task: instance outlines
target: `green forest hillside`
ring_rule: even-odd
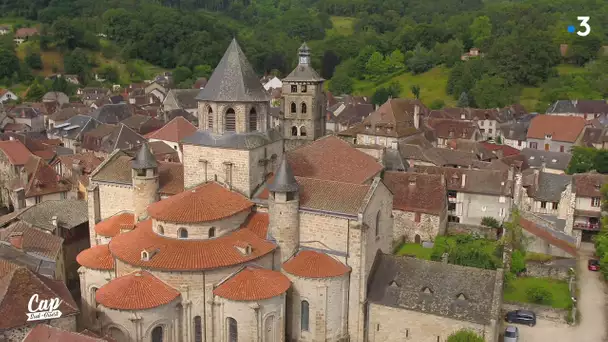
[[[14,29],[36,26],[41,34],[15,49],[9,35],[0,37],[0,86],[23,90],[35,84],[36,91],[27,93],[29,100],[35,100],[43,88],[66,86],[44,83],[38,76],[59,72],[79,75],[85,84],[92,84],[96,73],[112,83],[127,84],[145,79],[162,70],[172,70],[179,87],[190,87],[196,78],[209,75],[232,38],[238,39],[255,69],[261,74],[285,75],[296,65],[296,50],[304,40],[313,49],[313,65],[328,82],[328,89],[335,93],[354,93],[372,96],[374,103],[380,103],[390,96],[419,97],[432,108],[456,104],[462,96],[461,105],[493,107],[520,101],[531,110],[543,111],[551,101],[565,97],[607,98],[608,89],[606,53],[608,22],[608,3],[600,0],[526,0],[518,1],[496,0],[388,0],[257,0],[17,0],[0,2],[0,24],[11,24]],[[577,24],[576,17],[581,13],[593,13],[590,36],[582,37],[567,32],[567,25]],[[461,61],[461,54],[478,47],[484,57]],[[568,44],[567,53],[560,54],[560,44]]]

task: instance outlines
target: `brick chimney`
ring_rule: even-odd
[[[18,249],[22,249],[23,245],[23,232],[12,232],[9,236],[9,243],[14,247]]]

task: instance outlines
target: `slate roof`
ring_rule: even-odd
[[[375,136],[381,136],[402,138],[419,133],[420,129],[416,129],[414,119],[414,114],[418,106],[420,124],[422,127],[422,117],[429,112],[428,108],[419,100],[403,99],[389,99],[375,111],[370,114],[359,124],[353,127],[338,133],[341,136],[355,136],[358,134],[367,134]]]
[[[403,159],[403,158],[397,149],[385,149],[383,157],[383,163],[385,170],[396,171],[405,171],[410,167],[407,161]]]
[[[569,164],[572,157],[571,153],[567,153],[548,151],[538,150],[526,148],[521,151],[521,155],[523,155],[529,167],[536,168],[541,168],[543,161],[546,165],[545,166],[550,169],[561,170],[566,170]]]
[[[263,87],[259,79],[236,40],[237,39],[233,39],[219,63],[215,69],[204,89],[202,89],[196,98],[197,100],[223,102],[265,102],[270,100],[270,96]]]
[[[426,148],[416,145],[415,145],[402,142],[398,144],[398,149],[402,157],[407,160],[419,161],[431,163],[438,166],[442,166],[446,164],[446,161],[437,153],[437,149],[430,148]]]
[[[134,109],[130,104],[124,103],[117,104],[106,104],[97,109],[91,113],[89,115],[97,120],[102,123],[109,124],[116,124],[128,118],[134,114]]]
[[[300,148],[290,151],[287,155],[289,163],[295,176],[351,183],[361,184],[370,180],[382,170],[383,166],[379,163],[371,156],[354,148],[341,139],[334,136],[326,136]]]
[[[176,109],[165,113],[165,115],[167,122],[172,120],[177,117],[180,116],[184,118],[193,124],[196,125],[198,124],[198,118],[194,115],[187,111],[183,109]]]
[[[120,123],[107,138],[102,143],[100,150],[107,153],[110,153],[117,149],[129,149],[140,145],[147,141],[145,138],[124,124]]]
[[[230,133],[225,133],[221,135],[217,135],[206,131],[197,131],[180,141],[184,144],[232,149],[245,150],[251,150],[277,141],[282,139],[281,133],[274,129],[270,129],[269,131],[265,132]]]
[[[566,116],[538,115],[531,121],[527,136],[528,139],[543,139],[544,141],[546,135],[551,135],[553,141],[558,141],[563,142],[574,143],[582,132],[585,126],[585,121],[582,117]]]
[[[572,176],[540,172],[538,176],[537,186],[531,188],[529,195],[531,197],[538,201],[555,202],[559,202],[561,198],[561,194],[572,181]]]
[[[196,98],[199,93],[200,93],[200,89],[173,89],[168,92],[167,97],[174,96],[177,104],[180,108],[185,109],[196,109],[198,105],[198,102]]]
[[[472,165],[475,161],[479,161],[475,153],[450,149],[446,148],[431,148],[430,151],[439,156],[443,160],[444,164],[438,166],[450,165],[454,165],[462,167],[468,167]]]
[[[148,143],[143,143],[140,148],[136,155],[134,160],[132,162],[132,168],[141,170],[146,169],[155,168],[159,166],[155,158],[147,144]]]
[[[423,174],[411,172],[385,172],[383,179],[384,183],[393,194],[393,209],[398,210],[417,212],[435,215],[440,215],[445,211],[447,203],[447,190],[442,175],[427,174]]]
[[[310,64],[299,64],[289,75],[281,80],[284,82],[321,82],[325,80],[314,70]]]
[[[72,140],[80,140],[86,132],[95,128],[102,123],[92,117],[87,115],[82,115],[78,114],[65,121],[60,127],[55,126],[53,129],[49,130],[49,134]]]
[[[59,109],[49,117],[49,119],[55,121],[55,122],[67,120],[76,115],[90,113],[91,109],[87,107],[68,107],[64,108]]]
[[[55,278],[57,269],[56,261],[36,254],[26,252],[18,249],[7,243],[0,242],[0,280],[7,273],[19,267],[24,267],[38,274],[51,278]]]
[[[289,165],[285,156],[284,156],[281,161],[277,170],[274,177],[270,179],[267,185],[268,190],[274,192],[293,192],[298,191],[298,186],[297,182]]]
[[[374,111],[374,104],[361,103],[363,104],[348,104],[338,115],[332,114],[327,122],[335,122],[344,125],[350,125],[360,123],[371,113]]]
[[[155,139],[173,142],[179,142],[195,133],[198,129],[194,125],[182,116],[177,116],[165,125],[153,132],[146,135],[146,138],[151,139]]]
[[[413,166],[414,172],[432,174],[443,174],[445,177],[447,188],[449,190],[498,196],[512,196],[512,181],[508,180],[508,173],[503,171],[495,170],[479,170],[459,168],[428,166]],[[462,182],[464,175],[464,187]]]
[[[474,122],[449,119],[440,119],[431,118],[427,122],[430,127],[434,130],[437,137],[445,139],[457,138],[470,139],[476,140],[475,133],[478,132],[478,126]]]
[[[163,127],[164,123],[158,119],[144,115],[136,114],[120,122],[133,130],[139,134],[144,135]]]
[[[79,314],[78,307],[66,286],[62,281],[57,280],[53,280],[44,276],[36,274],[25,268],[20,267],[12,271],[0,279],[0,317],[4,317],[0,322],[0,329],[8,329],[22,327],[28,324],[26,314],[19,315],[14,313],[24,312],[32,295],[38,294],[40,300],[48,300],[59,297],[62,301],[58,308],[62,313],[62,317],[67,317]]]
[[[585,128],[583,136],[581,141],[582,141],[583,146],[590,147],[594,147],[594,144],[598,144],[601,145],[608,137],[608,132],[603,128],[598,128],[587,126]]]
[[[608,113],[608,102],[605,100],[558,100],[549,107],[546,112],[548,114],[568,114],[572,113],[585,114],[597,114]]]
[[[13,233],[18,233],[22,234],[22,250],[28,253],[43,257],[52,260],[56,260],[60,253],[62,248],[63,238],[56,235],[50,234],[39,229],[29,226],[26,222],[18,221],[3,229],[0,232],[0,240],[10,245],[9,238]]]
[[[368,299],[371,303],[430,314],[485,325],[490,324],[491,320],[498,317],[492,317],[492,306],[496,275],[496,271],[437,262],[402,256],[401,257],[378,253],[374,262],[374,272],[370,277],[371,281],[368,292]],[[423,292],[427,287],[430,293]],[[462,294],[466,299],[458,298]]]
[[[52,102],[65,103],[69,102],[69,97],[65,93],[56,91],[49,91],[51,92],[47,92],[42,98],[42,102]]]
[[[577,196],[588,197],[601,197],[601,187],[608,182],[608,175],[601,174],[597,173],[583,173],[581,174],[575,174],[573,177],[573,192],[575,192]]]
[[[72,229],[84,223],[88,223],[88,209],[86,201],[75,199],[66,199],[64,200],[55,200],[45,201],[28,208],[18,215],[19,219],[33,226],[50,231],[56,230],[51,221],[53,216],[57,216],[59,226],[66,229]]]

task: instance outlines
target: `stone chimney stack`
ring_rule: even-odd
[[[14,204],[14,209],[17,210],[23,209],[26,207],[25,196],[25,192],[24,188],[19,188],[15,190],[14,189],[16,200]]]
[[[416,129],[419,129],[420,127],[420,108],[418,104],[416,104],[414,108],[414,125]]]
[[[465,188],[466,182],[466,175],[464,172],[462,175],[461,184],[461,188]]]
[[[9,236],[9,243],[14,247],[21,250],[23,246],[23,232],[12,232]]]

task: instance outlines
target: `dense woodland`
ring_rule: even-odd
[[[89,84],[93,69],[111,82],[121,81],[117,70],[91,57],[96,52],[108,60],[118,60],[127,65],[130,82],[148,77],[133,60],[142,60],[166,69],[173,69],[178,86],[188,87],[197,77],[208,76],[233,36],[238,39],[250,60],[259,73],[285,75],[296,65],[296,50],[306,40],[313,50],[313,65],[329,81],[329,89],[337,93],[352,93],[358,81],[380,82],[402,73],[421,74],[441,64],[450,70],[446,91],[462,106],[495,107],[515,102],[523,87],[541,87],[544,103],[567,97],[608,98],[608,62],[601,52],[604,45],[608,45],[608,3],[604,0],[435,0],[93,0],[0,0],[0,19],[14,20],[17,26],[40,25],[41,35],[21,60],[7,37],[0,45],[0,84],[33,83],[37,88],[29,97],[37,96],[45,88],[66,86],[43,84],[33,76],[41,66],[40,52],[59,51],[65,56],[63,71],[79,75]],[[373,101],[379,103],[404,91],[397,82],[373,89]],[[567,32],[567,25],[579,26],[576,16],[590,15],[591,34],[585,38]],[[336,16],[354,18],[353,32],[345,33],[332,27]],[[559,76],[555,67],[564,63],[585,67],[580,73]],[[484,52],[484,58],[462,62],[459,56],[474,46]],[[559,44],[569,44],[567,56],[560,56]],[[420,90],[412,86],[412,96],[418,97]],[[442,102],[427,105],[441,108]]]

